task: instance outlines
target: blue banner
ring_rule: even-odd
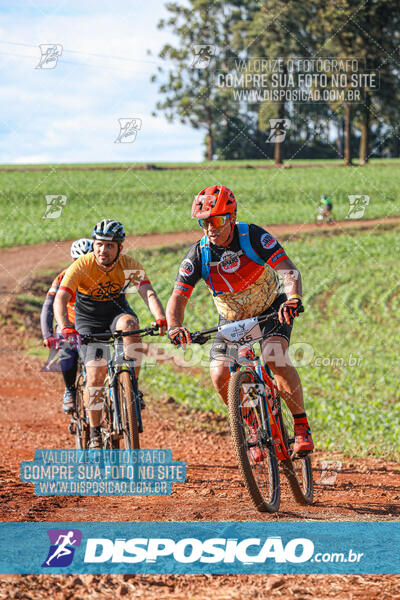
[[[1,523],[1,539],[3,547],[0,557],[0,572],[19,574],[103,573],[162,574],[236,574],[295,573],[318,574],[400,574],[400,523],[396,522],[276,523],[255,522],[235,523],[223,522],[201,523],[57,523]]]

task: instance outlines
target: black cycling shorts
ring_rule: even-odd
[[[238,354],[238,348],[236,343],[230,343],[223,339],[221,335],[218,332],[213,341],[210,351],[210,360],[216,360],[220,358],[226,357],[234,361],[237,360]],[[260,327],[263,334],[263,341],[273,336],[283,337],[289,344],[292,328],[292,324],[288,326],[285,320],[282,324],[277,321],[273,320],[260,323]],[[287,298],[285,294],[278,296],[278,297],[266,311],[256,316],[267,315],[274,312],[277,312],[280,306]],[[224,325],[232,322],[220,316],[218,326]]]
[[[75,327],[80,335],[92,335],[109,332],[111,333],[116,330],[116,325],[119,318],[125,314],[131,314],[138,322],[138,317],[127,302],[124,306],[115,305],[115,310],[111,310],[108,315],[101,315],[95,314],[87,315],[76,311],[75,320]],[[98,342],[93,342],[86,345],[82,345],[82,355],[85,363],[94,360],[99,361],[98,366],[106,366],[110,357],[109,344]]]
[[[127,303],[126,307],[115,306],[115,310],[106,315],[89,315],[76,311],[75,322],[75,327],[79,334],[84,335],[84,334],[91,335],[98,333],[103,333],[115,331],[118,319],[124,314],[131,314],[137,321],[138,319],[136,314]]]

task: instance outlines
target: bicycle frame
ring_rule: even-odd
[[[247,360],[247,366],[253,371],[255,380],[254,383],[262,384],[263,390],[260,400],[260,416],[263,429],[266,433],[265,443],[274,443],[278,460],[283,461],[291,457],[286,446],[278,420],[275,416],[278,409],[277,390],[272,373],[267,364],[263,364],[247,341],[238,350],[243,358]],[[210,334],[215,333],[222,330],[224,326],[196,332],[192,334],[193,341],[201,344],[211,339]],[[276,319],[278,313],[273,313],[258,318],[258,323],[270,320]],[[237,371],[242,365],[236,361],[229,364],[229,370],[231,374]],[[259,342],[262,356],[262,340],[258,340]],[[258,443],[249,443],[249,447]]]
[[[278,409],[277,402],[277,391],[273,376],[267,364],[262,364],[259,356],[257,356],[252,348],[248,346],[242,346],[240,350],[242,355],[246,352],[245,358],[249,361],[246,366],[252,370],[256,379],[255,383],[261,384],[263,391],[260,400],[260,415],[263,428],[267,433],[267,438],[261,441],[267,443],[274,443],[278,460],[285,460],[290,457],[284,441],[279,423],[275,416]],[[240,364],[235,363],[229,366],[230,373],[236,372],[240,368]],[[249,443],[249,447],[258,443]],[[260,343],[260,349],[262,349],[261,342]]]
[[[114,350],[107,362],[108,392],[110,397],[112,408],[112,425],[113,433],[121,435],[123,431],[122,419],[119,402],[117,401],[118,395],[117,387],[119,374],[125,370],[129,370],[130,377],[134,391],[135,404],[138,429],[139,433],[143,432],[143,427],[140,403],[137,392],[137,382],[135,372],[135,359],[126,359],[124,356],[123,337],[137,334],[152,335],[157,335],[156,331],[159,327],[150,327],[143,329],[124,332],[120,331],[90,335],[81,335],[77,347],[81,362],[84,386],[88,383],[82,350],[82,341],[85,343],[93,343],[97,342],[112,345]],[[108,433],[104,441],[106,441],[112,434]]]
[[[228,401],[229,419],[234,449],[240,470],[251,499],[258,510],[262,512],[275,512],[279,509],[280,497],[280,479],[278,465],[279,461],[296,501],[302,505],[310,505],[313,500],[313,491],[312,468],[309,456],[293,456],[292,446],[295,440],[293,436],[289,438],[284,418],[285,406],[280,400],[279,392],[272,373],[262,357],[263,334],[258,324],[277,318],[277,313],[246,319],[210,329],[191,333],[192,342],[202,344],[212,339],[210,334],[220,332],[224,341],[238,345],[238,355],[229,364],[230,377],[228,389]],[[253,347],[256,342],[260,343],[261,357],[256,355]],[[250,389],[253,383],[260,386],[254,392]],[[260,467],[267,458],[266,468]],[[243,421],[247,422],[247,429],[243,426]]]

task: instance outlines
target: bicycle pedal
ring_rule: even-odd
[[[298,452],[295,454],[291,455],[291,460],[295,460],[302,459],[309,455],[314,451],[312,450],[310,451],[304,451]]]
[[[143,397],[143,393],[139,390],[137,393],[137,397],[139,401],[141,411],[142,409],[143,411],[146,407],[146,404]]]

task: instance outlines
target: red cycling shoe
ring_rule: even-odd
[[[293,450],[293,455],[311,453],[314,449],[314,444],[312,438],[310,429],[308,425],[304,424],[299,424],[294,427],[295,440]]]

